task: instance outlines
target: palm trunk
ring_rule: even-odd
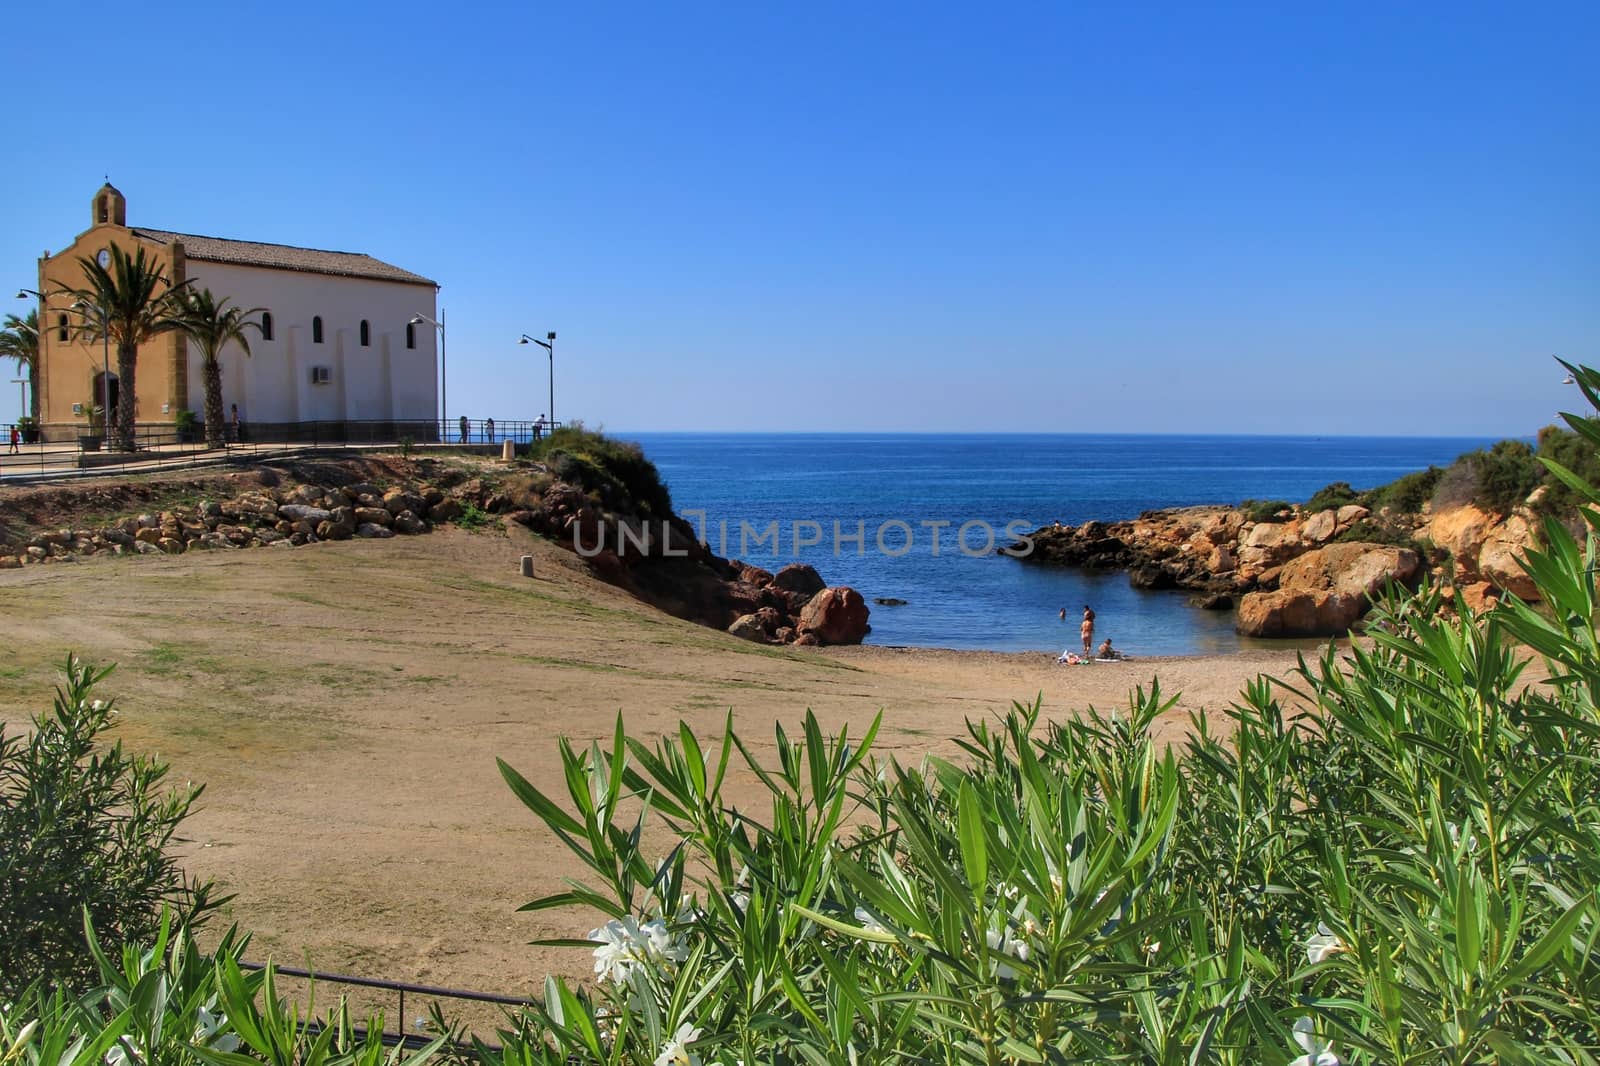
[[[136,394],[135,381],[137,346],[132,342],[121,341],[118,346],[118,393],[116,417],[116,429],[117,445],[120,450],[131,452],[136,449],[135,426]]]
[[[206,358],[203,365],[204,407],[205,430],[208,444],[213,447],[222,446],[225,442],[225,426],[221,385],[221,370],[219,361],[213,356]]]

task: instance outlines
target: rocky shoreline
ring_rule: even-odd
[[[812,566],[793,564],[775,573],[716,556],[695,537],[692,525],[673,514],[654,519],[622,499],[605,508],[580,487],[558,479],[544,464],[525,462],[510,466],[364,458],[266,466],[218,477],[127,485],[22,490],[5,496],[14,513],[36,512],[36,518],[0,531],[0,569],[71,563],[96,556],[181,554],[193,551],[300,548],[325,542],[425,534],[446,523],[482,524],[489,518],[521,526],[583,556],[594,575],[673,615],[761,643],[805,645],[858,644],[869,630],[869,608],[855,589],[829,586]],[[109,521],[39,528],[46,519],[69,520],[109,510],[132,512]],[[580,546],[602,543],[606,529],[617,531],[618,550],[579,551]],[[187,500],[145,510],[137,505],[174,495]]]
[[[1356,625],[1387,586],[1414,587],[1426,575],[1460,593],[1468,605],[1479,610],[1508,590],[1527,600],[1537,592],[1515,561],[1533,542],[1535,496],[1509,515],[1496,515],[1468,503],[1414,514],[1378,513],[1356,503],[1312,512],[1294,506],[1263,516],[1235,506],[1204,506],[1146,512],[1133,520],[1045,526],[1031,534],[1032,549],[1020,558],[1034,565],[1126,571],[1135,588],[1191,591],[1191,604],[1204,609],[1237,610],[1236,630],[1250,637],[1340,636]]]

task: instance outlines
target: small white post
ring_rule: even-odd
[[[522,555],[520,561],[520,571],[522,577],[529,578],[534,577],[533,559],[533,555]]]

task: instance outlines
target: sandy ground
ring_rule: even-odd
[[[813,650],[763,648],[666,616],[588,577],[570,554],[518,531],[473,533],[451,529],[423,537],[155,558],[135,557],[0,572],[0,717],[14,721],[46,706],[65,653],[119,666],[104,687],[118,698],[124,743],[170,761],[174,777],[207,784],[199,811],[184,825],[186,866],[238,895],[227,914],[255,932],[253,955],[324,970],[515,994],[536,993],[547,970],[581,975],[589,965],[584,951],[527,947],[533,938],[581,935],[595,922],[577,912],[516,913],[518,905],[560,888],[560,877],[578,874],[577,863],[512,796],[494,768],[499,755],[548,791],[562,791],[556,737],[608,738],[619,709],[635,735],[658,735],[685,720],[703,737],[718,733],[730,708],[742,733],[769,751],[774,720],[793,726],[812,707],[830,730],[861,732],[882,709],[880,749],[914,762],[929,752],[951,754],[965,723],[1042,693],[1049,714],[1123,706],[1130,688],[1157,676],[1183,709],[1223,709],[1258,672],[1286,676],[1295,663],[1293,650],[1079,667],[1056,666],[1050,656],[867,648]],[[535,554],[537,579],[516,576],[517,556]]]

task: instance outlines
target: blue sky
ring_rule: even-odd
[[[544,353],[515,339],[557,329],[557,413],[624,430],[905,430],[1529,434],[1572,401],[1550,354],[1600,364],[1600,7],[1592,3],[1235,6],[808,4],[303,4],[173,5],[27,4],[8,11],[9,57],[0,74],[11,109],[0,283],[33,285],[36,256],[84,229],[89,197],[107,172],[128,197],[130,224],[367,252],[438,279],[450,327],[450,416],[530,417],[546,408]],[[14,416],[19,390],[0,381],[0,421]]]

